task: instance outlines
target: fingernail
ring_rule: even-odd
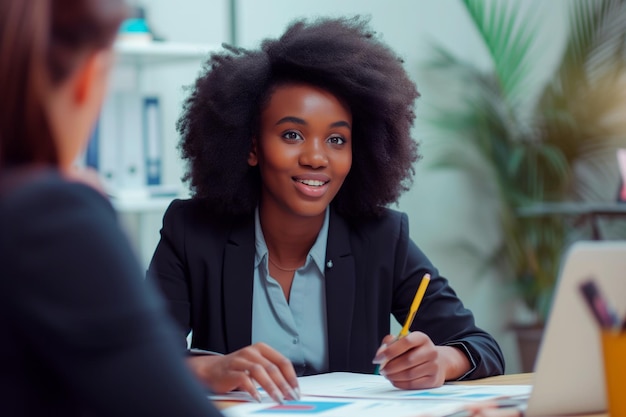
[[[300,400],[301,398],[301,392],[299,387],[297,387],[296,386],[295,391],[297,398],[297,400]]]
[[[387,344],[382,344],[378,349],[376,352],[375,356],[372,361],[373,364],[378,364],[385,360],[385,356],[384,352],[387,347]]]
[[[273,396],[274,400],[280,404],[284,404],[284,397],[281,392],[278,389],[273,392]]]
[[[287,385],[285,388],[285,389],[288,393],[289,397],[289,399],[294,400],[299,400],[299,398],[297,394],[293,388],[291,386]]]
[[[253,394],[254,399],[259,403],[263,402],[262,401],[262,398],[259,392],[255,390]]]
[[[372,363],[375,364],[381,364],[386,361],[386,355],[384,354],[378,354],[373,358]]]

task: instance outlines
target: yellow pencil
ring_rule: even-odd
[[[404,324],[396,340],[408,335],[410,326],[411,326],[414,319],[417,311],[425,293],[431,277],[427,272],[423,277],[414,297]],[[374,373],[378,375],[380,373],[381,365],[377,364],[375,368]]]
[[[408,335],[410,326],[411,326],[417,311],[425,293],[427,287],[430,281],[430,274],[426,273],[423,277],[421,282],[415,295],[408,314],[405,320],[404,326],[402,328],[398,336],[398,339]]]

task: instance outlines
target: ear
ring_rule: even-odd
[[[251,166],[257,166],[258,164],[257,145],[257,141],[256,137],[252,137],[252,144],[251,149],[249,153],[248,160],[248,164]]]
[[[84,104],[87,100],[93,88],[94,84],[103,70],[102,65],[104,64],[101,54],[97,53],[93,53],[86,57],[80,66],[76,69],[76,73],[74,75],[74,92],[73,97],[77,104]]]

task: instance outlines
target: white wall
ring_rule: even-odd
[[[414,186],[400,201],[399,208],[409,214],[412,237],[450,281],[467,306],[474,312],[479,325],[493,334],[502,345],[507,362],[507,372],[517,372],[519,368],[515,346],[506,325],[511,316],[512,303],[501,278],[502,271],[482,270],[484,260],[479,257],[489,253],[501,238],[497,222],[497,202],[488,182],[464,177],[461,173],[425,170],[419,162]],[[367,15],[371,17],[371,25],[395,51],[405,59],[406,68],[422,94],[417,106],[415,134],[425,161],[437,141],[423,123],[423,112],[437,100],[441,86],[431,82],[421,67],[430,55],[430,44],[435,41],[480,67],[488,68],[491,61],[459,0],[342,0],[262,0],[237,0],[236,34],[239,46],[256,47],[261,39],[281,34],[288,22],[295,18],[328,15]],[[217,44],[229,40],[229,0],[145,0],[153,26],[170,40]],[[544,62],[547,74],[558,58],[565,26],[565,0],[545,2],[535,0],[522,3],[525,10],[539,9],[544,22],[537,27],[551,52],[545,55]],[[166,174],[171,181],[177,181],[182,171],[176,148],[176,137],[173,125],[180,112],[181,86],[192,82],[198,69],[193,66],[173,75],[162,75],[158,85],[170,84],[175,90],[164,123],[171,128],[168,146],[172,150],[165,162],[169,169]],[[156,244],[161,219],[156,215],[151,235],[143,238]],[[458,86],[458,94],[462,94],[464,86]],[[150,255],[143,253],[146,262]]]

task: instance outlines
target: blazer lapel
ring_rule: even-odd
[[[223,297],[224,303],[224,321],[227,351],[231,352],[251,344],[252,305],[255,247],[254,228],[253,216],[244,221],[234,225],[225,248],[223,273],[222,277],[224,293]]]
[[[351,325],[353,321],[356,278],[355,267],[349,237],[349,227],[345,221],[331,209],[330,215],[326,259],[327,265],[325,271],[326,295],[326,301],[329,353],[329,366],[331,370],[346,370],[349,363],[351,346],[350,345]],[[328,267],[328,262],[332,262],[332,267]]]

